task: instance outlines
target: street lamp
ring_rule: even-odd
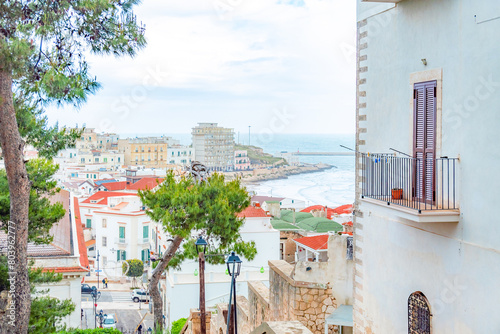
[[[99,300],[101,296],[101,292],[99,292],[95,286],[92,287],[91,296],[93,301],[94,319],[95,320],[94,327],[97,328],[97,321],[96,312],[97,304],[97,300]]]
[[[208,243],[201,236],[195,241],[196,250],[199,256],[199,262],[200,284],[200,299],[199,303],[200,315],[201,326],[200,331],[201,329],[201,334],[206,334],[206,330],[205,297],[205,276],[204,272],[205,266],[205,254]]]
[[[104,320],[107,316],[107,314],[103,313],[103,310],[100,310],[97,316],[95,317],[99,318],[99,324],[100,326],[98,327],[102,328]]]
[[[232,328],[231,334],[237,334],[236,296],[236,277],[240,275],[241,265],[242,262],[238,256],[233,251],[226,261],[227,266],[227,270],[229,274],[232,278],[231,283],[231,288],[230,292],[228,309],[227,328],[227,334],[230,334],[229,329]]]

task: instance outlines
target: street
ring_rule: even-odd
[[[143,334],[149,327],[153,328],[153,318],[149,311],[149,304],[145,303],[135,303],[130,299],[131,292],[121,291],[101,291],[101,296],[97,303],[96,313],[103,309],[103,313],[108,314],[115,314],[116,319],[117,321],[116,328],[127,334],[133,333],[145,315],[146,315],[142,324]],[[95,328],[94,316],[93,303],[90,294],[82,294],[82,306],[84,313],[82,320],[82,328]],[[99,326],[98,319],[97,320],[97,326]]]

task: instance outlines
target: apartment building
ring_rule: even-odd
[[[122,139],[118,140],[117,148],[119,152],[124,154],[125,164],[129,166],[134,165],[140,165],[148,167],[165,168],[168,163],[167,152],[168,146],[179,145],[179,141],[174,139],[171,137],[162,136],[160,137],[146,137]]]
[[[381,4],[374,1],[357,0],[357,81],[356,196],[354,224],[355,249],[354,333],[466,334],[499,332],[500,320],[496,317],[489,317],[498,307],[500,292],[498,281],[500,264],[500,229],[496,207],[495,189],[500,186],[500,179],[496,174],[500,160],[496,141],[500,119],[499,68],[497,64],[500,45],[493,41],[498,40],[500,8],[497,1],[451,0],[394,0]]]
[[[176,165],[185,166],[190,165],[193,160],[194,156],[194,151],[193,147],[178,145],[173,146],[169,146],[167,150],[168,164],[172,165]]]
[[[235,171],[248,170],[251,168],[251,164],[246,150],[236,150],[234,153],[234,169]]]
[[[95,242],[95,255],[99,251],[101,269],[106,277],[118,277],[122,275],[121,262],[130,259],[140,259],[145,262],[149,261],[151,232],[152,227],[149,218],[144,211],[140,199],[136,193],[99,191],[80,203],[80,216],[86,229],[90,229],[92,238]]]
[[[198,125],[192,129],[192,140],[195,156],[194,160],[200,162],[206,166],[211,170],[220,171],[229,171],[234,169],[234,129],[219,127],[217,123],[198,123]]]

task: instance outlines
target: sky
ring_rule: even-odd
[[[355,1],[339,0],[145,0],[135,10],[138,20],[145,24],[148,45],[133,58],[88,55],[91,70],[103,87],[78,110],[70,106],[52,107],[47,110],[49,122],[67,126],[84,125],[100,132],[131,133],[189,133],[198,122],[214,122],[247,134],[249,125],[253,133],[355,133]]]

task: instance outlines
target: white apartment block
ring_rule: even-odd
[[[198,125],[192,129],[192,140],[194,151],[194,160],[200,162],[206,166],[211,170],[220,171],[229,171],[234,169],[234,129],[219,127],[217,123],[198,123]]]
[[[139,259],[145,262],[149,261],[150,251],[150,242],[152,234],[152,225],[142,206],[140,199],[137,194],[120,192],[98,192],[80,203],[80,213],[82,221],[86,229],[90,229],[92,237],[95,241],[95,251],[99,253],[100,267],[103,271],[102,275],[108,277],[122,277],[122,262],[129,259]]]
[[[194,151],[193,147],[177,145],[178,146],[169,146],[167,149],[167,163],[169,164],[185,166],[190,165],[194,157]]]

